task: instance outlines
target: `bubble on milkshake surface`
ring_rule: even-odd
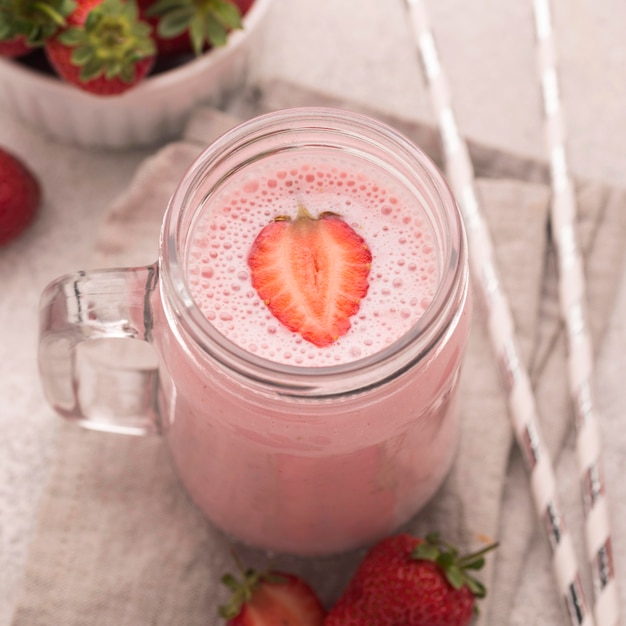
[[[259,189],[259,184],[258,180],[254,179],[248,181],[244,184],[243,189],[246,193],[256,193]]]
[[[354,358],[358,358],[360,357],[362,352],[360,347],[358,346],[354,346],[350,348],[350,355]]]

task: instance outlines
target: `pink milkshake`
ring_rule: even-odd
[[[41,296],[39,362],[46,396],[60,414],[91,429],[130,434],[162,433],[184,489],[207,518],[233,538],[264,549],[304,555],[332,554],[374,542],[414,517],[440,486],[454,459],[459,430],[456,391],[469,330],[470,300],[466,236],[458,208],[442,175],[422,151],[396,131],[368,117],[332,109],[308,108],[274,112],[242,124],[213,143],[193,163],[173,194],[163,220],[158,262],[150,266],[81,272],[53,280]],[[144,340],[152,345],[156,360],[133,367],[124,359],[89,369],[74,350],[86,340],[96,352],[101,338]]]
[[[372,542],[403,524],[424,505],[440,485],[454,458],[458,433],[455,393],[469,326],[469,300],[465,236],[457,208],[441,175],[421,151],[390,129],[367,118],[322,108],[278,112],[233,131],[202,155],[172,199],[164,225],[160,291],[153,299],[154,328],[168,329],[151,337],[160,357],[159,409],[176,468],[191,498],[218,527],[239,540],[265,549],[308,555],[335,553]],[[315,219],[330,212],[361,239],[371,254],[366,293],[349,319],[348,330],[329,345],[318,346],[281,322],[253,284],[248,256],[259,233],[276,218],[294,220],[301,206]]]

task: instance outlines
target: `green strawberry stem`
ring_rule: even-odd
[[[341,214],[331,211],[322,211],[316,218],[311,214],[303,203],[299,201],[298,206],[298,210],[295,219],[288,215],[284,214],[275,216],[272,220],[274,222],[280,222],[285,221],[289,222],[306,221],[317,221],[329,217],[336,217],[340,218]]]
[[[145,14],[159,19],[157,26],[157,34],[164,39],[174,38],[188,31],[193,50],[196,55],[200,55],[206,46],[220,47],[226,44],[228,34],[232,29],[242,29],[241,14],[237,6],[231,0],[157,0]]]
[[[40,47],[50,38],[56,34],[58,30],[66,25],[66,18],[74,11],[76,4],[74,0],[0,0],[0,41],[7,41],[22,36],[30,47]]]
[[[280,583],[285,582],[285,578],[276,574],[265,572],[258,572],[252,569],[244,567],[236,552],[232,549],[231,553],[236,565],[240,579],[229,573],[223,574],[221,581],[231,592],[231,597],[227,604],[220,606],[218,609],[219,616],[225,619],[231,619],[237,616],[240,612],[243,606],[251,600],[254,590],[264,581],[269,582]]]
[[[39,12],[43,16],[47,16],[52,24],[54,24],[59,27],[65,26],[66,22],[64,15],[54,8],[45,2],[38,1],[33,4],[33,9]],[[67,3],[67,9],[73,10],[74,2]]]
[[[453,588],[458,589],[466,585],[475,597],[482,598],[486,596],[486,589],[484,585],[470,574],[466,570],[481,570],[485,562],[484,556],[498,546],[497,542],[490,544],[475,552],[459,557],[457,548],[449,543],[442,541],[437,533],[429,533],[423,542],[414,549],[411,556],[416,560],[427,560],[436,563],[441,569],[447,580]]]
[[[85,82],[103,75],[108,80],[119,77],[123,82],[132,83],[135,76],[135,68],[138,61],[153,56],[157,50],[151,35],[151,26],[139,19],[136,2],[119,0],[104,0],[101,4],[90,11],[84,25],[70,28],[59,35],[59,41],[65,45],[73,48],[71,59],[73,64],[81,68],[80,79]]]

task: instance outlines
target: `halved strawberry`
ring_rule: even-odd
[[[359,310],[361,300],[367,293],[372,255],[363,238],[338,215],[331,212],[325,212],[314,218],[301,205],[295,220],[285,216],[278,217],[261,231],[252,245],[248,259],[253,286],[275,317],[289,329],[300,334],[304,339],[318,346],[327,346],[349,331],[351,325],[350,318]]]
[[[260,573],[253,570],[241,570],[242,581],[227,573],[221,581],[231,590],[232,596],[228,604],[219,608],[219,615],[227,620],[227,626],[322,626],[325,612],[321,603],[314,591],[304,580],[292,574],[277,572]]]

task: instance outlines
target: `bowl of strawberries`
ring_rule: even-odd
[[[61,141],[87,147],[122,148],[155,145],[179,136],[192,109],[201,102],[219,107],[244,84],[251,60],[262,42],[262,28],[272,0],[1,0],[0,5],[0,103],[22,121]]]

